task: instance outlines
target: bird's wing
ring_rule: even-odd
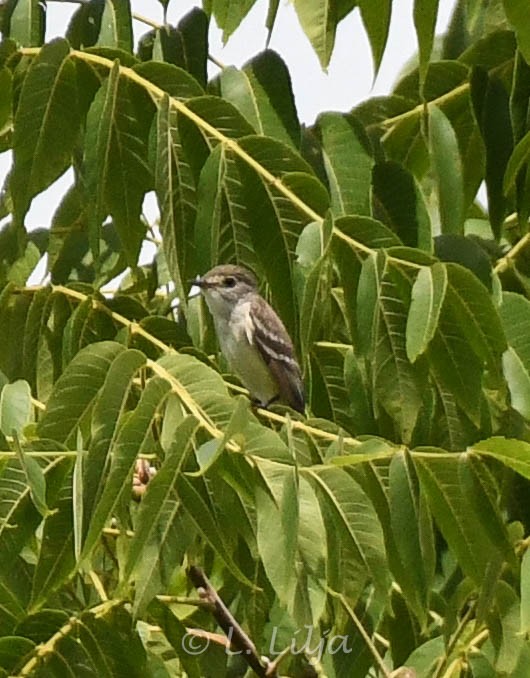
[[[253,327],[252,339],[254,343],[278,384],[281,399],[289,404],[296,410],[303,413],[305,404],[302,378],[300,368],[294,356],[294,349],[290,338],[280,319],[271,307],[267,304],[254,300],[251,304],[250,311]]]

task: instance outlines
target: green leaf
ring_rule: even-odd
[[[462,164],[456,134],[449,120],[439,108],[433,105],[429,109],[429,142],[438,195],[438,200],[442,233],[463,234],[464,212],[464,190],[462,172]]]
[[[110,467],[105,485],[92,511],[81,556],[81,561],[86,561],[90,556],[100,536],[102,530],[115,511],[123,501],[130,497],[131,489],[130,481],[137,456],[149,452],[153,446],[152,427],[158,411],[171,387],[168,381],[155,377],[148,381],[136,408],[119,429],[110,449],[111,459]]]
[[[336,217],[348,215],[370,215],[370,192],[372,167],[374,162],[369,151],[369,144],[363,129],[355,119],[338,113],[323,113],[318,117],[317,124],[321,138],[323,158],[330,188],[332,213]]]
[[[34,648],[35,644],[32,640],[18,636],[10,635],[6,635],[0,639],[0,666],[11,673],[13,673],[21,658],[32,652]]]
[[[519,562],[502,513],[503,508],[499,506],[499,483],[485,460],[474,454],[470,454],[460,457],[459,476],[460,484],[467,498],[472,502],[476,515],[478,516],[490,541],[502,555],[503,560],[507,562],[514,571],[519,571]]]
[[[300,317],[300,342],[302,355],[307,355],[325,319],[325,313],[326,303],[330,296],[331,278],[328,257],[332,235],[332,222],[330,218],[326,218],[322,224],[310,223],[304,230],[300,236],[297,246],[298,268],[301,274],[299,299]]]
[[[292,616],[296,623],[316,626],[324,613],[327,599],[326,580],[326,565],[328,551],[327,544],[326,532],[319,502],[311,484],[302,476],[299,480],[298,493],[298,514],[299,518],[297,542],[297,587],[292,605]]]
[[[132,52],[133,44],[132,19],[130,2],[121,0],[105,0],[103,12],[101,19],[101,27],[96,46],[103,47],[117,48],[128,52]]]
[[[528,63],[530,63],[530,28],[528,24],[528,13],[527,15],[528,6],[524,0],[503,0],[503,5],[508,19],[514,28],[517,36],[517,44],[519,49],[522,53]]]
[[[37,652],[41,642],[54,638],[54,652],[50,654],[46,662],[46,672],[50,675],[57,675],[65,671],[70,675],[79,675],[85,672],[107,678],[123,672],[131,678],[139,678],[148,674],[146,654],[130,613],[121,605],[117,605],[115,601],[109,601],[103,608],[104,614],[98,614],[97,607],[80,614],[77,610],[71,617],[63,611],[50,609],[31,615],[17,629],[18,633],[27,635],[37,641],[34,652],[24,657],[25,665],[39,661]]]
[[[476,118],[480,128],[486,151],[486,169],[485,178],[487,191],[489,215],[493,231],[498,238],[509,205],[503,193],[503,182],[506,168],[513,150],[513,135],[510,116],[509,99],[503,82],[495,76],[489,77],[477,68],[471,79],[471,92]]]
[[[177,477],[181,472],[182,467],[186,460],[197,426],[197,421],[190,417],[186,417],[175,430],[172,444],[166,455],[164,462],[154,477],[149,482],[146,493],[143,497],[135,523],[134,536],[130,543],[122,576],[123,581],[127,582],[141,559],[146,557],[144,549],[149,548],[149,566],[152,574],[160,565],[160,559],[163,554],[163,544],[172,533],[172,525],[177,520],[177,516],[180,506],[175,496]],[[152,555],[151,542],[153,538],[156,545],[156,557]],[[143,571],[144,577],[147,572]]]
[[[45,8],[39,0],[18,0],[15,5],[10,18],[9,32],[9,36],[25,47],[29,47],[40,46],[44,40],[45,20]]]
[[[31,421],[32,417],[33,406],[31,400],[31,391],[28,383],[22,380],[18,380],[10,384],[5,384],[0,391],[0,430],[5,436],[9,436],[13,435],[13,430],[16,434],[21,435],[25,426]]]
[[[38,425],[38,432],[41,437],[69,443],[75,447],[76,433],[78,428],[89,412],[99,391],[105,380],[109,367],[117,355],[126,349],[121,345],[113,342],[103,342],[96,344],[90,345],[80,351],[68,366],[56,383],[47,405],[46,411]]]
[[[314,49],[321,64],[322,68],[326,69],[329,64],[334,45],[336,28],[338,22],[332,4],[330,0],[294,0],[294,6],[302,28]]]
[[[404,244],[413,247],[417,246],[427,251],[432,249],[431,227],[430,220],[422,194],[413,177],[402,165],[393,161],[377,162],[373,168],[372,176],[373,192],[372,199],[374,213],[396,233]]]
[[[406,660],[405,665],[416,671],[420,675],[428,676],[433,674],[442,659],[446,658],[446,645],[444,636],[440,635],[430,639],[417,647]]]
[[[438,11],[438,0],[415,0],[413,14],[415,28],[418,40],[419,50],[419,61],[420,81],[423,87],[423,84],[432,52],[436,22]]]
[[[6,277],[11,282],[21,287],[25,285],[40,259],[40,253],[35,244],[29,241],[26,246],[24,253],[10,267]]]
[[[528,132],[517,144],[513,150],[507,165],[503,182],[503,189],[505,194],[509,194],[515,187],[517,177],[522,168],[527,165],[530,158],[530,132]]]
[[[154,84],[172,97],[177,99],[186,100],[196,97],[202,96],[204,92],[200,84],[186,71],[181,68],[169,63],[153,61],[149,61],[134,66],[133,70],[143,78]]]
[[[453,400],[465,411],[467,415],[476,426],[480,426],[481,389],[483,370],[483,362],[476,354],[463,334],[461,322],[446,294],[446,301],[439,320],[438,330],[433,337],[427,349],[428,358],[433,380],[442,398],[444,407],[452,409],[446,412],[451,419],[457,414],[452,410]]]
[[[193,76],[202,87],[206,86],[207,80],[208,42],[209,16],[200,8],[194,7],[180,20],[177,27],[177,31],[179,39],[178,61],[177,66],[180,66]]]
[[[201,171],[197,191],[197,210],[195,224],[195,249],[197,253],[197,265],[199,271],[206,272],[218,262],[236,260],[249,267],[250,260],[245,250],[252,252],[250,237],[245,217],[246,213],[244,206],[240,206],[235,200],[231,202],[229,190],[225,179],[227,158],[224,146],[220,144],[210,154]]]
[[[213,506],[205,501],[198,488],[203,481],[202,478],[190,478],[184,474],[178,474],[176,480],[177,493],[183,507],[199,532],[211,546],[223,561],[233,576],[240,582],[252,588],[252,584],[233,559],[231,554],[227,547]]]
[[[257,133],[274,138],[298,148],[300,144],[300,124],[297,116],[289,72],[281,57],[272,50],[266,50],[255,57],[240,70],[230,67],[223,69],[219,77],[219,87],[221,96],[236,106],[249,122]]]
[[[164,96],[158,108],[156,127],[157,135],[155,186],[161,215],[160,220],[160,228],[164,252],[171,276],[176,285],[176,291],[184,313],[186,312],[187,287],[186,283],[193,273],[193,260],[192,256],[193,230],[196,215],[195,192],[191,171],[182,151],[177,124],[177,113],[172,110],[169,97]]]
[[[231,418],[224,430],[222,438],[216,439],[212,439],[203,444],[196,452],[196,457],[200,467],[199,471],[194,473],[188,472],[189,476],[195,475],[200,476],[204,475],[215,463],[224,451],[227,444],[235,434],[239,434],[243,432],[248,422],[249,404],[249,400],[243,396],[237,396],[234,408]]]
[[[110,72],[109,77],[100,88],[88,112],[84,144],[85,150],[84,165],[86,192],[91,202],[89,229],[91,247],[96,257],[99,253],[99,242],[102,221],[108,213],[112,216],[128,263],[132,266],[136,265],[140,246],[145,232],[145,227],[140,218],[143,198],[152,181],[147,161],[147,133],[134,109],[134,91],[120,75],[119,66],[117,61]]]
[[[323,508],[329,514],[340,537],[348,546],[352,555],[362,566],[373,582],[379,596],[386,597],[388,588],[389,576],[386,560],[382,529],[371,501],[360,486],[345,470],[337,468],[316,468],[307,473],[317,487]]]
[[[228,39],[237,28],[253,6],[256,0],[211,0],[211,4],[214,17],[219,28],[223,30],[223,43],[226,43]]]
[[[24,81],[15,118],[13,138],[14,164],[10,183],[17,223],[22,224],[32,198],[46,188],[62,174],[70,163],[79,127],[78,95],[75,66],[70,57],[70,48],[65,40],[57,39],[42,48],[34,60]]]
[[[485,361],[494,374],[498,371],[500,358],[506,347],[506,339],[499,315],[487,290],[477,279],[473,274],[461,266],[454,264],[447,264],[448,283],[447,298],[447,303],[453,307],[460,322],[462,330],[470,345],[478,356]]]
[[[447,288],[447,275],[446,268],[441,264],[434,264],[434,266],[421,268],[412,287],[412,297],[407,321],[406,334],[406,349],[408,358],[412,363],[425,351],[436,331]]]
[[[442,261],[457,263],[473,272],[475,275],[490,292],[492,288],[492,267],[490,258],[484,249],[478,241],[469,236],[453,234],[442,234],[434,238],[434,253]]]
[[[73,573],[75,566],[73,516],[72,477],[69,473],[66,481],[61,487],[58,498],[50,515],[46,516],[43,527],[42,540],[33,580],[31,599],[31,608],[33,612],[46,603],[50,595],[60,589]]]
[[[422,546],[420,496],[418,482],[411,459],[408,455],[398,454],[392,457],[389,472],[389,507],[391,522],[391,526],[394,536],[395,546],[406,576],[402,578],[403,594],[423,625],[426,621],[429,607],[429,576],[425,566],[424,550]]]
[[[474,444],[472,449],[479,454],[494,457],[502,463],[525,477],[530,479],[530,444],[524,441],[497,436],[487,439]]]
[[[347,392],[346,397],[350,405],[353,431],[356,435],[376,430],[368,388],[366,374],[360,362],[354,352],[352,347],[347,350],[344,361],[344,383]]]
[[[526,419],[530,421],[530,374],[526,365],[513,347],[509,346],[502,356],[503,373],[505,378],[510,392],[510,402],[512,407]]]
[[[48,320],[51,307],[50,303],[51,291],[50,287],[43,287],[34,293],[28,312],[23,343],[23,350],[24,376],[27,380],[32,388],[35,389],[37,376],[37,368],[38,348]]]
[[[19,462],[24,473],[26,483],[30,491],[32,502],[42,517],[46,517],[51,513],[46,502],[46,480],[42,468],[36,460],[31,457],[27,456],[21,446],[17,435],[15,434],[14,446]]]
[[[499,313],[509,346],[502,357],[503,372],[510,391],[512,407],[528,420],[530,417],[530,302],[521,295],[505,291]]]
[[[344,379],[345,365],[345,357],[347,353],[347,346],[329,346],[324,343],[316,343],[311,350],[311,382],[310,399],[312,411],[315,416],[329,419],[348,431],[352,431],[352,406]]]
[[[521,615],[520,634],[527,634],[530,629],[530,551],[527,549],[524,554],[521,563]]]
[[[138,371],[145,363],[145,355],[133,349],[123,351],[117,354],[106,371],[105,380],[97,394],[93,406],[90,425],[90,442],[88,451],[83,459],[83,480],[82,511],[84,519],[84,530],[85,534],[95,505],[102,493],[111,460],[110,456],[114,447],[119,430],[123,424],[127,403],[132,386],[132,382]]]
[[[297,583],[295,568],[299,524],[298,481],[295,467],[266,460],[260,460],[258,467],[261,483],[256,485],[257,537],[258,550],[267,576],[279,599],[289,609],[293,609]],[[278,529],[271,532],[271,525],[276,525]]]
[[[244,200],[253,247],[270,286],[273,303],[292,337],[296,336],[297,319],[295,311],[296,305],[292,275],[292,260],[295,254],[298,237],[311,218],[297,207],[295,201],[284,196],[263,175],[238,158],[236,164],[240,186],[240,200]],[[328,206],[326,193],[321,184],[314,176],[308,164],[288,146],[268,138],[253,136],[240,140],[240,147],[271,174],[280,178],[298,199],[324,214]],[[273,268],[269,264],[273,259],[276,264]]]
[[[385,254],[367,257],[363,264],[357,295],[357,320],[359,336],[359,347],[365,358],[371,365],[371,376],[375,397],[380,405],[394,420],[404,441],[410,440],[422,402],[421,389],[421,375],[408,360],[406,349],[406,327],[408,311],[397,286],[399,279],[396,271],[392,270]]]
[[[421,484],[421,489],[426,495],[430,509],[442,533],[464,573],[480,586],[484,580],[486,570],[492,562],[498,562],[502,557],[501,546],[489,540],[486,522],[496,520],[496,515],[491,505],[487,511],[484,502],[478,504],[475,496],[470,495],[468,486],[463,484],[460,479],[460,465],[469,463],[465,456],[450,455],[416,451],[412,454]]]
[[[13,77],[11,72],[8,68],[4,67],[0,69],[0,137],[5,132],[12,123],[13,111],[13,105],[12,101],[13,93]]]
[[[374,63],[374,80],[379,70],[388,36],[390,24],[392,5],[392,0],[385,0],[375,3],[371,0],[358,0],[358,4],[360,9],[363,23],[369,39]]]

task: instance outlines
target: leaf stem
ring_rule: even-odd
[[[48,655],[52,654],[55,650],[55,646],[64,638],[70,635],[75,629],[80,622],[79,617],[71,616],[67,622],[54,634],[45,642],[36,646],[33,655],[19,671],[18,676],[32,676],[37,668],[39,663]],[[89,611],[96,617],[103,616],[114,607],[123,603],[123,600],[118,600],[106,601]]]
[[[510,266],[517,255],[522,250],[530,243],[530,233],[526,233],[503,257],[498,260],[493,270],[496,274],[506,271]]]
[[[385,678],[391,678],[391,674],[384,663],[383,659],[379,653],[372,640],[353,609],[342,594],[328,588],[329,593],[334,597],[338,599],[354,624],[357,628],[365,643],[372,655],[379,669]]]
[[[200,409],[180,382],[156,362],[149,360],[147,364],[153,371],[169,381],[174,388],[174,392],[178,395],[189,410],[214,438],[221,438],[224,434],[210,420],[206,414]],[[138,334],[165,353],[177,353],[174,349],[149,333],[136,323],[110,309],[102,302],[96,299],[92,299],[93,308],[100,310],[120,324],[128,328],[130,332]],[[331,442],[341,439],[342,443],[354,446],[361,445],[360,441],[350,437],[345,437],[319,429],[300,421],[291,420],[290,424],[294,430],[298,430]],[[61,285],[56,285],[51,288],[57,292],[81,302],[86,301],[89,297],[85,294]],[[262,417],[282,425],[287,424],[287,417],[262,408],[258,408],[257,413]],[[240,447],[234,443],[229,443],[228,448],[234,451],[241,452]],[[241,388],[226,382],[228,387],[239,392],[247,393]]]

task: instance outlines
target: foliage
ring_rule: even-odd
[[[207,27],[212,15],[229,38],[254,2],[207,1],[177,24],[149,29],[133,52],[130,6],[125,0],[80,3],[65,37],[43,45],[45,14],[36,0],[10,0],[0,8],[0,150],[13,149],[13,167],[2,189],[0,249],[0,675],[187,676],[243,675],[248,668],[244,655],[227,651],[205,599],[197,598],[185,571],[199,566],[261,655],[277,661],[283,675],[388,676],[405,665],[421,676],[524,676],[530,660],[530,578],[528,493],[530,476],[530,169],[530,44],[526,0],[459,1],[445,38],[433,40],[438,3],[416,0],[414,10],[420,57],[387,97],[371,98],[347,114],[327,112],[307,129],[298,120],[287,67],[273,51],[260,52],[241,69],[227,68],[207,80]],[[238,385],[223,375],[210,320],[199,298],[189,298],[190,279],[221,261],[253,267],[293,337],[302,360],[308,401],[307,418],[283,409],[254,411]],[[384,51],[391,13],[391,0],[294,0],[298,16],[323,66],[329,63],[337,24],[358,6],[378,69]],[[24,224],[32,200],[70,167],[74,178],[48,228],[28,233]],[[33,267],[46,254],[51,284],[26,286]],[[142,213],[144,196],[154,190],[161,214],[158,224],[148,224]],[[137,264],[145,241],[156,241],[157,254],[147,266]],[[274,27],[278,1],[269,0],[268,27]],[[476,199],[483,181],[487,192],[487,210]],[[111,294],[102,288],[123,273]]]

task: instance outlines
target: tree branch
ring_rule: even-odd
[[[211,584],[201,568],[192,565],[187,571],[187,575],[197,590],[201,598],[211,604],[212,615],[228,637],[231,646],[234,650],[239,651],[244,659],[257,675],[263,678],[279,678],[274,664],[271,671],[271,664],[267,661],[267,665],[263,664],[252,641],[228,609]]]

